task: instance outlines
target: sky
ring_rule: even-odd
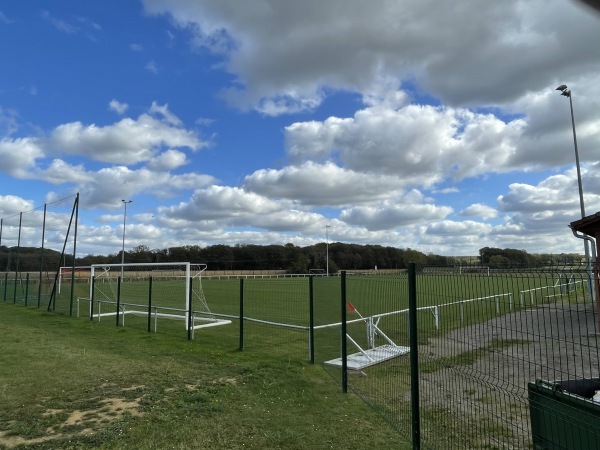
[[[156,249],[185,245],[293,244],[302,247],[326,241],[390,246],[449,256],[476,255],[481,247],[517,248],[533,253],[583,253],[582,240],[575,238],[567,225],[581,217],[569,99],[554,88],[564,83],[571,90],[586,215],[600,211],[600,15],[571,0],[505,0],[501,2],[416,0],[129,0],[82,1],[78,0],[0,0],[0,217],[8,217],[78,192],[80,197],[77,252],[81,255],[119,253],[126,219],[126,251],[141,245]]]

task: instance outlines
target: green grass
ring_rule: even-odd
[[[266,449],[377,448],[403,448],[398,435],[367,406],[352,394],[343,394],[336,383],[320,366],[263,352],[237,352],[210,339],[210,332],[203,333],[204,339],[190,342],[178,336],[148,333],[136,329],[108,327],[102,323],[79,320],[0,302],[0,448],[55,449],[166,449],[225,449],[248,448]]]
[[[147,318],[127,315],[125,328],[115,328],[115,317],[103,318],[101,322],[42,315],[36,320],[57,321],[95,344],[68,344],[78,354],[71,365],[79,361],[92,366],[107,359],[105,370],[115,374],[116,382],[108,375],[79,374],[76,378],[93,379],[89,384],[103,386],[98,396],[98,387],[90,388],[90,395],[68,397],[66,404],[75,406],[54,408],[43,402],[34,403],[31,412],[37,418],[24,421],[3,418],[1,431],[34,439],[69,429],[78,444],[91,439],[103,448],[135,448],[132,443],[120,447],[121,435],[128,433],[130,423],[138,424],[130,430],[143,436],[156,434],[152,423],[168,423],[171,429],[176,420],[182,420],[182,439],[174,438],[173,445],[155,435],[156,446],[144,448],[185,447],[186,436],[196,436],[198,423],[193,421],[188,429],[188,417],[203,416],[201,428],[209,440],[199,442],[199,448],[237,448],[224,429],[233,428],[250,436],[243,447],[270,448],[326,448],[337,445],[346,448],[359,448],[372,439],[360,440],[360,413],[350,420],[353,437],[343,443],[306,436],[323,433],[323,424],[330,424],[330,417],[339,417],[343,423],[348,397],[338,397],[332,384],[339,380],[339,369],[328,367],[324,370],[308,365],[308,332],[244,321],[244,352],[238,353],[239,323],[197,331],[194,343],[187,342],[184,321],[158,320],[158,334],[146,334]],[[419,344],[458,328],[481,323],[518,309],[532,307],[529,297],[520,297],[519,292],[555,284],[556,273],[523,273],[463,276],[426,274],[417,276],[417,301],[419,307],[453,304],[439,308],[440,329],[436,329],[432,310],[423,310],[418,313]],[[244,316],[257,319],[302,326],[308,326],[309,282],[307,278],[244,279]],[[351,377],[349,388],[371,403],[369,418],[375,409],[391,421],[404,437],[410,436],[408,392],[408,356],[366,369],[368,377]],[[363,316],[406,310],[408,306],[407,276],[347,276],[347,298]],[[315,326],[339,322],[342,307],[340,277],[315,277],[313,286]],[[240,280],[207,279],[201,282],[211,311],[239,316]],[[432,373],[445,368],[471,364],[495,348],[520,343],[497,341],[488,347],[430,361],[422,361],[421,372]],[[340,356],[339,327],[315,330],[316,362],[321,362]],[[397,344],[408,345],[407,313],[399,313],[379,319],[379,327]],[[181,297],[166,283],[154,283],[152,300],[168,306],[173,297]],[[115,413],[114,405],[100,402],[104,398],[136,400],[139,404],[134,412],[144,411],[140,418],[127,409]],[[365,323],[348,323],[348,332],[361,346],[366,347]],[[123,291],[129,299],[147,300],[147,285],[139,283]],[[552,291],[533,291],[534,307],[558,299],[545,297]],[[57,312],[69,314],[69,293],[67,288],[57,302]],[[42,342],[41,348],[64,331],[58,326],[34,342]],[[76,296],[87,296],[89,284],[75,283]],[[584,295],[580,292],[562,297],[560,301],[582,301]],[[461,301],[508,293],[513,295],[461,303]],[[171,381],[147,381],[162,372]],[[87,411],[78,422],[73,423],[72,416],[75,411]],[[303,413],[304,429],[294,418],[299,409]],[[343,425],[335,423],[332,433],[343,435]],[[55,369],[44,367],[40,371],[46,379]],[[86,428],[101,428],[85,439]],[[38,346],[29,342],[27,351],[39,351]],[[358,314],[348,313],[348,320],[359,319]],[[387,447],[375,439],[373,448]],[[218,417],[223,426],[213,423],[212,416]],[[15,335],[30,336],[29,329]],[[18,373],[29,373],[30,368],[24,367]],[[41,354],[57,352],[53,347]],[[384,433],[386,441],[396,437]],[[77,374],[83,368],[69,368]],[[183,363],[188,355],[194,362]],[[78,379],[68,382],[78,387]],[[357,351],[349,343],[349,352]],[[313,384],[318,394],[312,396]]]

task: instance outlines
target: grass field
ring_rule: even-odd
[[[52,448],[403,448],[394,432],[355,397],[339,393],[339,369],[308,364],[308,331],[296,328],[288,328],[244,320],[244,353],[239,351],[239,320],[227,325],[196,331],[194,343],[186,341],[185,321],[159,320],[157,334],[147,332],[147,318],[127,315],[125,327],[115,327],[114,316],[91,322],[87,316],[87,303],[82,300],[82,320],[65,318],[71,308],[69,287],[64,289],[56,303],[57,315],[11,305],[12,296],[0,305],[0,400],[4,408],[0,413],[0,447]],[[484,322],[498,315],[550,301],[556,290],[551,287],[558,281],[556,273],[516,273],[494,276],[420,274],[417,279],[419,342],[457,328]],[[244,317],[257,320],[303,327],[308,326],[310,285],[307,278],[265,279],[249,279],[243,281]],[[388,276],[347,276],[346,299],[364,316],[397,312],[380,318],[379,326],[399,345],[408,345],[407,314],[408,303],[406,275]],[[341,321],[340,277],[315,277],[313,286],[314,320],[316,327]],[[239,316],[241,282],[234,279],[204,279],[201,284],[210,309],[215,313]],[[370,378],[393,375],[381,404],[372,406],[386,415],[400,404],[395,399],[408,393],[406,361],[390,362],[369,371]],[[339,327],[316,329],[315,348],[317,363],[339,356]],[[153,284],[153,303],[173,307],[173,297],[179,303],[181,295],[165,282]],[[122,290],[127,302],[143,302],[148,298],[144,282]],[[364,346],[366,338],[364,322],[358,321],[348,325],[349,334]],[[89,285],[83,281],[75,284],[75,296],[88,297]],[[395,424],[407,436],[408,423]],[[405,411],[394,412],[396,421],[401,420]],[[357,320],[358,313],[348,313],[348,320]],[[364,380],[357,379],[353,384],[358,387]],[[19,285],[18,292],[28,291]]]
[[[403,448],[396,434],[370,409],[354,396],[342,394],[339,388],[321,368],[304,362],[270,355],[232,351],[212,341],[206,332],[203,341],[191,342],[166,334],[148,334],[135,329],[106,327],[100,323],[73,319],[0,302],[0,448],[55,449],[194,449],[226,449],[249,448],[272,449],[326,449]]]

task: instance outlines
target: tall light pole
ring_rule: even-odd
[[[131,201],[133,200],[121,200],[124,206],[123,226],[122,241],[122,248],[121,269],[121,280],[123,280],[124,271],[125,253],[125,233],[126,227],[127,205],[133,202]]]
[[[328,231],[331,226],[329,225],[327,225],[325,226],[326,230],[326,275],[328,278],[329,274],[329,244]]]
[[[585,207],[584,202],[582,182],[578,149],[574,116],[571,90],[564,83],[556,88],[556,90],[561,91],[561,95],[569,98],[572,127],[574,146],[578,185],[581,216],[583,219],[585,216]],[[586,264],[586,269],[588,276],[588,286],[590,294],[593,299],[593,291],[591,273],[590,254],[587,240],[584,240],[584,244]]]

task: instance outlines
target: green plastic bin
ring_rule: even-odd
[[[530,412],[531,427],[534,449],[539,450],[543,449],[586,450],[600,449],[600,404],[592,401],[595,391],[600,390],[600,378],[588,379],[557,381],[538,380],[528,383],[528,392]]]

